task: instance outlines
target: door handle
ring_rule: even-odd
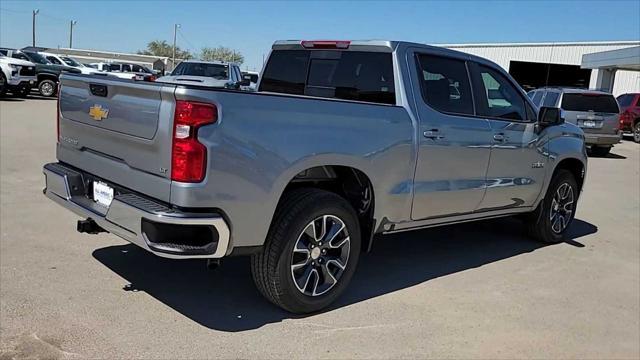
[[[507,140],[506,136],[502,133],[496,133],[498,134],[494,134],[493,137],[494,141],[499,142],[505,142]]]
[[[440,134],[438,129],[433,129],[425,131],[424,130],[423,136],[426,138],[435,140],[439,140],[444,138],[444,136]]]

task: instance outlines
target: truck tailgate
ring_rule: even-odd
[[[96,75],[92,76],[74,75],[61,77],[58,159],[95,175],[167,202],[170,195],[171,133],[175,100],[174,96],[175,86],[171,85],[115,79]]]

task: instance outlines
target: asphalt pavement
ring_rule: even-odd
[[[251,280],[248,258],[227,258],[217,271],[206,270],[204,262],[160,259],[110,234],[86,235],[75,232],[77,217],[43,197],[42,164],[55,160],[55,100],[42,99],[0,99],[0,359],[23,358],[392,358],[640,358],[640,145],[627,140],[615,147],[607,158],[590,158],[587,181],[567,243],[545,246],[525,237],[519,221],[508,218],[381,237],[370,254],[365,254],[346,294],[326,312],[310,316],[292,316],[267,303],[258,293]]]

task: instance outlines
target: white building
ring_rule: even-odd
[[[572,42],[538,43],[446,44],[437,45],[444,47],[476,55],[490,60],[501,66],[507,71],[527,90],[543,86],[564,86],[581,87],[594,89],[599,88],[612,91],[614,95],[630,92],[640,92],[640,45],[640,41],[611,41],[607,42]],[[632,49],[630,61],[636,65],[622,67],[618,66],[603,68],[584,64],[583,56],[590,54],[606,52],[634,47],[638,50]],[[630,69],[639,69],[634,71]]]
[[[168,57],[164,57],[144,55],[97,50],[93,50],[62,48],[51,48],[45,50],[48,52],[68,56],[84,63],[109,62],[122,62],[138,64],[156,70],[164,70],[168,68],[171,62]]]

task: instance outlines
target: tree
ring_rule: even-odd
[[[141,55],[147,55],[173,58],[173,46],[164,40],[155,40],[147,43],[147,49],[136,52]],[[176,59],[189,59],[194,57],[188,50],[183,50],[176,46],[176,51],[175,53]]]
[[[223,46],[218,46],[220,47],[212,48],[206,47],[202,48],[200,55],[200,59],[206,61],[221,61],[232,62],[236,63],[240,65],[244,62],[244,57],[241,53],[237,51]]]

